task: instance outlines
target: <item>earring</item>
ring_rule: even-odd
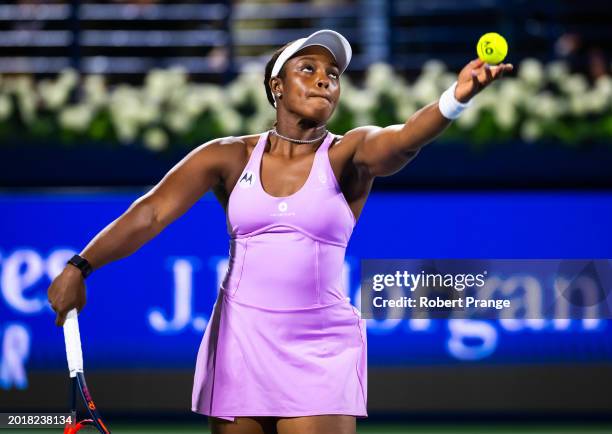
[[[276,96],[280,98],[281,97],[281,93],[277,93]]]

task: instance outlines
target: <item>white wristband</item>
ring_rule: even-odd
[[[455,97],[455,91],[457,84],[456,80],[441,96],[438,103],[440,111],[445,118],[452,120],[458,118],[463,111],[472,105],[473,98],[466,103],[462,103],[458,101]]]

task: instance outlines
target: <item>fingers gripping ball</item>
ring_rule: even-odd
[[[491,65],[496,65],[503,61],[507,55],[508,47],[507,43],[503,36],[502,36],[497,33],[492,32],[483,35],[479,40],[477,44],[477,49],[478,57],[483,61]]]

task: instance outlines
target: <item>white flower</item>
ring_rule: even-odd
[[[343,97],[343,103],[350,109],[357,112],[363,112],[371,110],[377,103],[374,93],[367,89],[362,90],[356,89],[352,89],[346,91]]]
[[[161,116],[160,106],[158,105],[157,101],[143,101],[140,107],[139,114],[139,120],[142,125],[150,124],[159,120]]]
[[[547,64],[546,68],[546,72],[549,80],[555,82],[560,82],[566,79],[569,75],[569,68],[566,62],[562,61],[554,61]]]
[[[28,76],[17,76],[17,77],[6,79],[4,86],[7,92],[15,95],[16,99],[17,107],[23,121],[30,124],[36,117],[36,110],[38,99],[38,95],[35,90],[32,77]]]
[[[37,98],[35,93],[23,93],[17,96],[17,104],[22,118],[26,123],[30,123],[36,119],[36,112]]]
[[[69,130],[80,132],[85,131],[89,126],[93,117],[94,112],[91,106],[83,104],[70,106],[62,110],[59,115],[59,122],[62,127]]]
[[[516,123],[517,119],[515,107],[511,105],[504,102],[501,102],[494,106],[493,114],[496,121],[499,126],[504,129],[511,129]]]
[[[194,116],[198,115],[209,107],[225,104],[226,99],[223,91],[219,86],[207,85],[193,86],[184,102],[185,110],[190,114]]]
[[[183,111],[191,117],[195,117],[207,109],[210,104],[211,106],[211,101],[206,97],[204,89],[200,86],[196,88],[195,86],[187,93],[183,99]]]
[[[372,124],[373,120],[371,115],[367,112],[356,112],[355,115],[355,124],[358,125],[367,125]]]
[[[254,102],[257,110],[264,111],[272,110],[275,112],[273,108],[271,107],[263,89],[258,87],[252,91],[253,98],[253,102]]]
[[[521,82],[513,78],[504,78],[499,86],[499,100],[512,104],[519,104],[524,98],[531,93],[526,89],[524,87]]]
[[[34,84],[33,80],[31,76],[25,76],[21,75],[19,76],[6,79],[4,86],[7,92],[17,94],[17,95],[24,94],[29,94],[34,93]]]
[[[143,137],[144,143],[147,148],[153,151],[160,151],[166,149],[168,145],[168,137],[166,133],[162,129],[158,128],[151,128],[146,130]]]
[[[167,127],[174,133],[181,134],[187,132],[192,125],[193,119],[187,114],[183,111],[179,110],[172,110],[165,114],[164,122]]]
[[[71,68],[66,68],[61,71],[59,75],[57,80],[57,84],[70,90],[76,86],[78,82],[79,76],[78,72]]]
[[[572,95],[580,95],[587,91],[588,87],[588,83],[585,77],[581,75],[577,74],[573,74],[563,81],[564,82],[559,83],[560,88],[566,93]]]
[[[46,107],[55,110],[64,105],[68,98],[69,92],[68,88],[50,80],[40,80],[38,84],[38,92]]]
[[[89,104],[96,106],[101,106],[107,103],[109,97],[107,91],[104,77],[100,75],[90,75],[84,78],[84,86],[85,98]]]
[[[230,107],[222,105],[218,105],[213,108],[216,115],[216,117],[222,129],[224,135],[231,135],[239,133],[242,123],[242,119],[238,112]]]
[[[247,100],[249,89],[246,84],[239,79],[237,79],[227,86],[226,91],[228,103],[234,105],[234,106],[242,104]]]
[[[10,117],[12,113],[13,109],[12,104],[10,98],[6,95],[0,94],[0,121],[3,121]]]
[[[415,99],[415,102],[420,105],[425,105],[430,103],[439,99],[441,93],[433,77],[429,77],[421,75],[414,84],[411,89]]]
[[[413,101],[408,99],[406,99],[397,105],[398,115],[402,120],[408,120],[417,110],[417,108]]]
[[[612,77],[605,75],[607,76],[602,76],[597,79],[595,83],[594,90],[607,100],[609,106],[612,101]]]
[[[437,80],[438,85],[444,90],[451,86],[457,79],[457,75],[453,73],[446,72],[442,74],[441,74]]]
[[[145,79],[145,86],[143,90],[147,97],[152,100],[156,101],[160,103],[166,100],[172,93],[186,85],[187,81],[187,74],[184,68],[178,67],[174,67],[165,70],[161,69],[152,69],[147,75]]]
[[[538,122],[531,119],[528,119],[523,125],[521,129],[521,136],[525,141],[529,142],[533,142],[537,140],[537,139],[541,137],[542,131],[541,127]]]
[[[122,122],[115,122],[113,125],[120,141],[125,144],[133,142],[137,138],[139,126],[132,120],[127,119]]]
[[[372,90],[380,91],[389,89],[395,87],[395,75],[391,66],[387,63],[377,62],[370,65],[366,73],[366,78],[365,82],[366,86]]]
[[[542,65],[538,60],[532,58],[528,58],[522,61],[518,69],[518,76],[524,81],[531,86],[538,87],[542,85],[544,80],[544,73]]]
[[[252,131],[262,131],[270,128],[275,119],[275,112],[272,112],[272,116],[271,116],[265,112],[261,113],[257,113],[253,116],[246,120],[246,126],[247,130]]]
[[[189,92],[190,87],[184,86],[172,90],[169,94],[166,101],[169,105],[169,106],[173,108],[178,107],[182,107],[182,106],[190,91]]]
[[[569,103],[570,112],[577,117],[581,117],[585,115],[589,110],[588,102],[582,94],[575,94],[570,96]]]
[[[129,141],[128,138],[135,138],[140,125],[152,118],[155,118],[154,113],[144,107],[139,89],[126,85],[118,85],[111,95],[109,108],[113,124],[118,132],[123,141]]]
[[[437,59],[431,59],[424,63],[422,70],[422,75],[428,76],[432,78],[441,76],[442,74],[446,72],[446,68],[445,64],[441,61]]]
[[[60,74],[55,81],[49,80],[42,80],[37,84],[38,92],[45,106],[53,110],[57,110],[66,103],[71,92],[75,87],[78,82],[78,73],[72,69],[65,69]]]
[[[477,107],[479,109],[493,108],[500,103],[500,99],[496,92],[487,92],[492,89],[487,89],[487,91],[480,93],[473,98],[473,107]]]
[[[169,87],[166,79],[166,75],[164,71],[156,68],[149,71],[145,78],[145,85],[144,89],[146,93],[150,99],[163,101],[167,96],[173,88]]]
[[[551,92],[545,91],[547,92],[542,92],[529,98],[529,106],[528,108],[532,115],[549,120],[554,119],[560,116],[560,106],[557,100]]]
[[[480,115],[480,109],[476,106],[471,106],[463,112],[459,118],[455,121],[459,127],[463,129],[468,130],[474,127],[478,122]]]
[[[599,114],[603,113],[609,104],[609,100],[604,93],[598,92],[596,90],[592,90],[585,93],[583,97],[586,103],[587,111],[595,114]]]

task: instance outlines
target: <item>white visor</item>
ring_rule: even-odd
[[[298,39],[288,46],[279,56],[274,64],[271,74],[271,78],[277,76],[287,60],[300,50],[306,47],[316,45],[322,46],[329,50],[335,59],[341,74],[344,72],[350,62],[352,55],[352,49],[347,39],[339,33],[328,29],[324,29],[315,32],[307,37]],[[273,104],[276,106],[276,102]]]

